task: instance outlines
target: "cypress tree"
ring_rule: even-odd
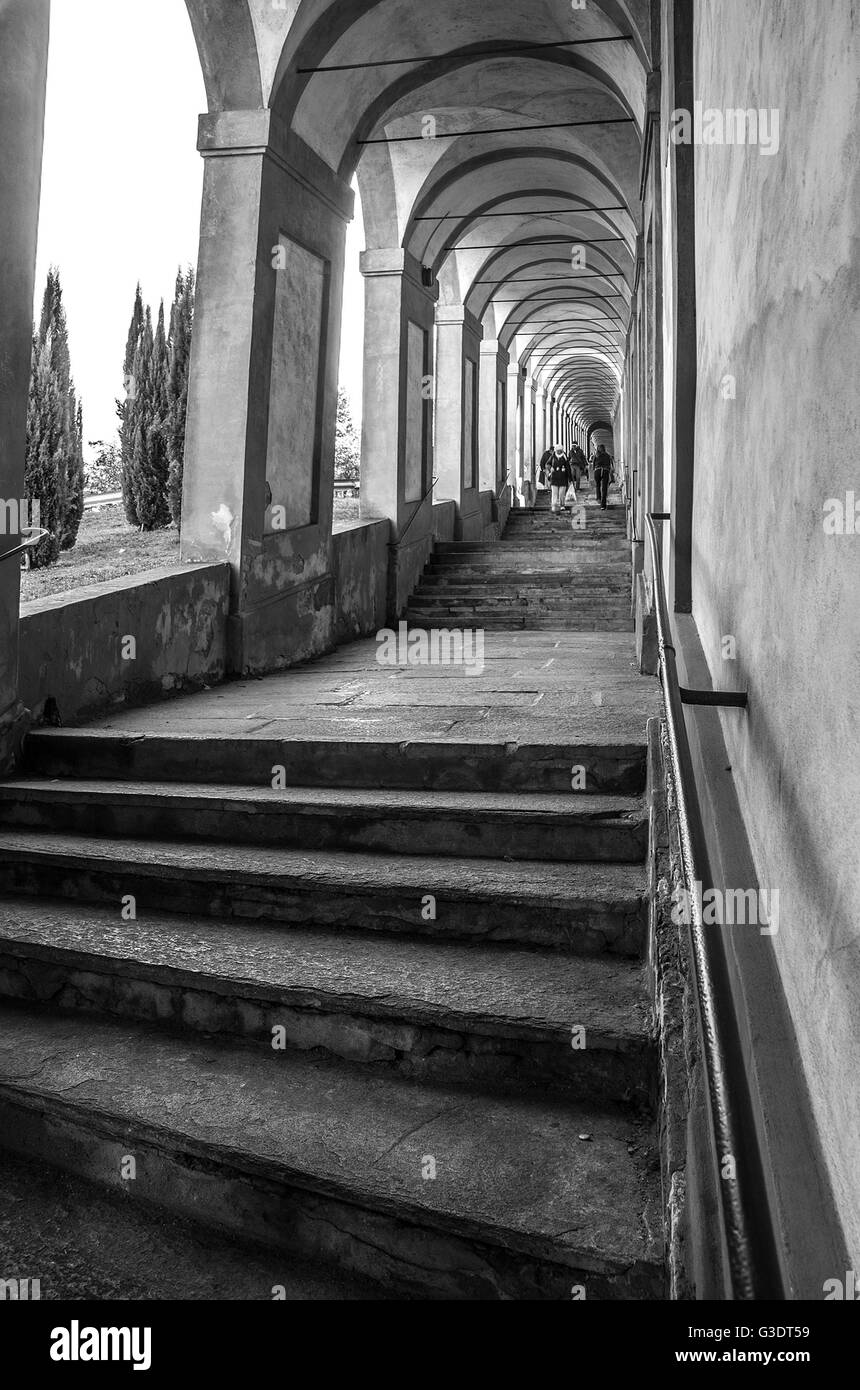
[[[144,311],[143,327],[132,361],[131,373],[134,383],[134,394],[127,404],[125,423],[125,443],[127,458],[123,472],[123,493],[129,499],[126,509],[128,517],[143,530],[149,531],[167,525],[170,519],[167,497],[168,460],[167,449],[167,384],[168,354],[163,303],[154,332],[149,306]]]
[[[66,551],[75,545],[84,510],[85,469],[83,453],[83,413],[82,402],[77,401],[73,384],[70,392],[73,411],[72,447],[66,464],[64,529],[61,539],[61,548]]]
[[[31,563],[38,567],[53,563],[61,547],[68,548],[74,545],[83,509],[83,486],[84,482],[82,420],[71,375],[68,329],[58,269],[51,267],[48,274],[39,323],[33,343],[25,472],[25,489],[28,500],[39,505],[40,524],[52,533],[30,552]]]
[[[167,387],[169,413],[167,435],[169,460],[168,497],[172,517],[177,527],[181,527],[181,513],[186,422],[191,343],[193,324],[195,277],[193,269],[189,268],[185,276],[180,270],[177,274],[174,301],[171,311],[169,368]]]
[[[146,425],[148,452],[147,466],[138,496],[138,512],[143,530],[151,530],[168,525],[171,519],[167,493],[169,466],[168,441],[169,412],[168,393],[169,352],[165,327],[164,301],[160,305],[148,376],[148,391]]]
[[[40,343],[38,333],[33,340],[31,374],[27,418],[27,440],[25,462],[25,494],[28,501],[39,505],[39,524],[50,533],[29,552],[31,566],[38,568],[52,564],[58,558],[62,525],[62,503],[60,480],[64,475],[64,437],[63,433],[64,409],[56,373],[51,360],[50,333],[46,342]]]
[[[132,485],[132,460],[135,426],[135,409],[138,393],[138,384],[135,374],[135,365],[144,330],[145,320],[140,284],[136,288],[133,312],[128,332],[123,365],[124,399],[116,401],[117,414],[120,422],[119,429],[123,503],[128,522],[134,526],[140,526],[140,521],[136,510],[134,492]]]

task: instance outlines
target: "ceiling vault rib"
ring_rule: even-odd
[[[609,43],[632,42],[634,35],[624,34],[599,38],[575,40],[554,40],[549,42],[526,45],[499,46],[492,48],[467,51],[467,56],[476,58],[489,57],[509,57],[554,49],[563,49]],[[353,63],[299,67],[296,72],[303,75],[367,70],[372,68],[437,63],[455,55],[456,49],[444,53],[388,59],[367,60]]]
[[[502,135],[510,133],[526,133],[537,131],[565,129],[577,127],[599,127],[623,124],[636,124],[634,117],[617,117],[592,120],[582,120],[460,130],[439,132],[432,137],[422,133],[396,136],[382,136],[356,140],[359,146],[376,145],[386,145],[409,142],[463,138],[473,138],[477,136]]]

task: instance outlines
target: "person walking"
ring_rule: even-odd
[[[551,446],[546,449],[541,457],[539,464],[538,487],[544,489],[548,484],[549,475],[554,458],[554,448]]]
[[[535,469],[534,458],[523,461],[520,487],[522,506],[526,509],[534,509],[536,496],[535,479]]]
[[[608,490],[614,467],[614,460],[608,453],[604,445],[600,444],[592,460],[595,482],[596,497],[601,509],[606,510],[607,506]]]
[[[561,514],[565,509],[565,497],[572,480],[572,473],[564,450],[559,446],[555,446],[549,473],[549,479],[551,487],[551,509],[554,514]]]
[[[568,457],[568,462],[571,468],[574,489],[578,491],[584,477],[587,477],[587,460],[580,446],[575,443],[571,448]]]

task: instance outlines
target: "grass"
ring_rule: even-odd
[[[21,603],[60,594],[91,585],[179,563],[179,535],[174,526],[148,533],[141,533],[127,523],[121,503],[84,513],[76,545],[72,550],[63,552],[55,565],[21,574]]]
[[[21,574],[21,603],[66,594],[83,587],[179,563],[179,535],[174,526],[143,534],[127,523],[122,505],[117,504],[84,513],[75,548],[62,554],[55,565]],[[335,500],[334,521],[358,520],[359,499]]]

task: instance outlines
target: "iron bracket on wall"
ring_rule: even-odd
[[[749,695],[745,692],[694,690],[679,686],[680,702],[686,706],[741,708],[746,710],[749,706]],[[671,522],[671,513],[651,513],[652,521]],[[675,655],[675,648],[667,644],[667,648]]]

